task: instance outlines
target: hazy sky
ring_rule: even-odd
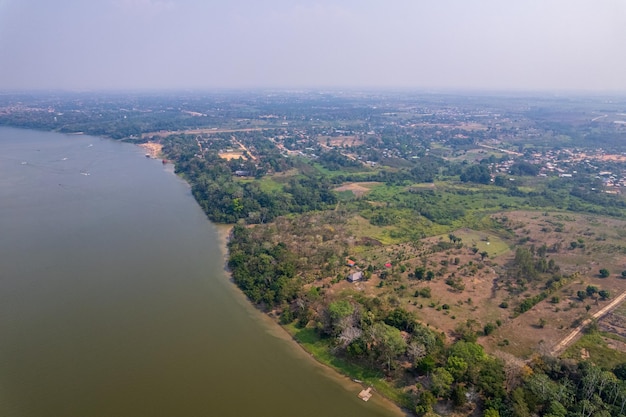
[[[0,90],[62,89],[75,90],[279,87],[277,88],[325,87],[383,88],[391,87],[511,90],[581,90],[626,91],[626,0],[213,0],[0,0]]]

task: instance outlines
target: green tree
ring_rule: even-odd
[[[440,397],[444,397],[448,395],[451,386],[454,381],[453,377],[445,368],[439,367],[432,372],[430,376],[431,390],[435,396]]]
[[[381,359],[386,366],[388,372],[392,367],[392,363],[397,357],[405,352],[407,347],[406,342],[402,336],[401,332],[396,328],[381,322],[377,322],[369,328],[369,335],[370,341],[378,358]]]
[[[490,322],[485,325],[483,331],[486,336],[491,334],[496,330],[497,326],[493,323]]]
[[[608,269],[604,268],[603,268],[599,270],[599,276],[602,278],[606,278],[610,276],[610,273]]]
[[[455,407],[461,407],[467,403],[467,388],[461,384],[456,384],[452,390],[450,396],[452,400]]]
[[[472,165],[465,169],[460,178],[462,182],[472,182],[484,184],[490,184],[491,176],[488,168],[483,164],[479,164],[477,165]]]
[[[592,297],[598,292],[598,288],[596,286],[588,285],[585,290],[587,295],[587,296]]]
[[[327,311],[328,318],[326,322],[325,331],[332,336],[337,336],[346,328],[352,324],[352,320],[350,318],[355,310],[353,305],[347,300],[337,300],[329,304]]]
[[[468,368],[468,363],[462,358],[458,356],[449,356],[447,360],[445,369],[453,376],[456,381],[461,381]]]
[[[556,401],[551,401],[547,409],[547,413],[543,415],[545,416],[543,417],[566,417],[567,413],[567,410],[560,402]]]
[[[483,417],[500,417],[500,415],[498,411],[492,408],[490,408],[484,411]]]
[[[437,401],[434,395],[429,391],[425,390],[420,392],[415,410],[416,414],[419,416],[423,416],[432,411],[432,407]]]
[[[512,405],[512,413],[513,417],[530,417],[530,411],[525,399],[524,395],[524,391],[520,388],[516,388],[513,392],[511,397]]]

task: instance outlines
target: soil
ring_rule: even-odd
[[[340,192],[343,191],[351,191],[356,197],[360,197],[369,192],[370,188],[367,187],[378,183],[365,183],[361,182],[359,183],[348,183],[334,189],[334,191]]]
[[[137,145],[140,147],[145,150],[146,154],[148,155],[152,158],[157,159],[161,157],[162,153],[161,154],[163,145],[157,143],[149,142],[148,143],[144,143]]]
[[[594,216],[526,211],[498,213],[491,216],[505,228],[498,237],[512,249],[493,257],[482,258],[471,250],[469,241],[462,248],[436,249],[438,242],[448,242],[447,236],[431,237],[422,240],[419,249],[408,244],[360,247],[356,261],[362,265],[392,263],[393,267],[384,280],[377,270],[368,281],[351,284],[345,281],[333,285],[333,293],[352,288],[369,295],[386,298],[408,310],[414,311],[421,321],[450,337],[456,337],[456,329],[468,324],[480,332],[487,323],[501,323],[492,334],[478,339],[490,353],[501,351],[526,359],[537,353],[549,354],[585,317],[598,313],[626,289],[626,280],[621,279],[620,273],[626,266],[626,246],[622,247],[623,237],[621,231],[626,229],[626,221]],[[538,248],[544,244],[553,249],[546,254],[547,259],[553,259],[561,268],[560,273],[569,278],[565,286],[554,292],[525,313],[516,315],[513,310],[524,298],[534,296],[545,290],[546,277],[529,283],[519,294],[512,293],[506,270],[515,254],[514,249],[518,246]],[[590,285],[610,291],[612,297],[603,301],[597,296],[581,301],[576,295],[579,290],[584,290]],[[409,275],[418,266],[436,273],[431,281],[410,279]],[[424,287],[431,287],[431,298],[415,297],[415,292]],[[451,278],[460,278],[464,289],[455,289],[445,281]],[[501,232],[477,232],[462,228],[452,234],[489,234]],[[607,278],[599,278],[598,270],[605,267],[613,274]],[[570,243],[583,241],[583,247],[571,248]],[[502,302],[508,302],[509,308],[500,308]]]

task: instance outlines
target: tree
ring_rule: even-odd
[[[329,304],[327,311],[327,320],[325,328],[326,332],[331,335],[336,336],[342,333],[347,328],[353,324],[352,316],[355,310],[353,305],[348,300],[338,300]]]
[[[551,402],[544,417],[566,417],[567,413],[566,409],[560,402],[556,401],[551,401]]]
[[[392,361],[398,356],[404,353],[407,347],[406,342],[402,336],[401,332],[396,328],[381,322],[377,322],[369,328],[369,339],[378,358],[382,359],[386,365],[388,371],[390,371],[392,367]]]
[[[626,363],[622,363],[618,365],[613,369],[613,372],[618,378],[622,380],[626,380]]]
[[[515,417],[530,417],[530,411],[528,406],[524,397],[524,391],[520,388],[516,388],[512,394],[512,415]]]
[[[468,381],[474,383],[477,378],[477,375],[481,366],[486,358],[486,355],[483,348],[478,343],[463,341],[459,341],[452,346],[450,350],[450,357],[456,357],[462,359],[467,365],[467,370],[466,374]]]
[[[606,300],[606,299],[610,298],[610,292],[607,290],[603,290],[605,289],[601,290],[598,293],[602,300]]]
[[[599,274],[601,278],[606,278],[610,276],[610,273],[608,269],[604,268],[603,268],[599,270]]]
[[[438,401],[433,394],[429,391],[424,390],[420,392],[419,396],[418,403],[415,408],[415,411],[418,416],[422,416],[432,411],[432,405]]]
[[[412,314],[407,311],[403,309],[398,307],[391,311],[385,319],[385,323],[396,328],[400,330],[411,332],[413,328],[415,323],[415,319]]]
[[[462,358],[458,356],[452,356],[448,357],[445,369],[453,376],[456,381],[460,381],[464,375],[468,368],[467,362]]]
[[[587,296],[592,297],[598,292],[598,288],[595,286],[590,285],[586,287],[586,292]]]
[[[489,184],[491,179],[491,175],[489,171],[488,167],[482,164],[476,165],[471,165],[461,174],[460,178],[462,182],[472,182],[484,184]]]
[[[457,384],[452,390],[451,394],[451,398],[455,407],[461,407],[467,403],[467,390],[465,386],[461,384]]]
[[[484,326],[483,331],[486,336],[490,335],[492,333],[496,330],[497,326],[493,323],[489,322]]]
[[[432,373],[430,378],[431,386],[431,390],[435,396],[440,397],[448,396],[447,395],[450,389],[451,385],[454,381],[453,376],[444,368],[440,367],[435,369]]]

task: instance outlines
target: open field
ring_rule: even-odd
[[[570,333],[576,323],[605,307],[612,300],[603,301],[597,295],[580,301],[575,294],[591,285],[609,291],[613,297],[626,290],[626,281],[618,277],[626,262],[620,231],[626,226],[624,221],[608,218],[553,212],[516,211],[493,214],[491,218],[499,222],[501,229],[491,230],[455,229],[451,234],[461,239],[462,246],[451,244],[447,234],[423,239],[416,245],[393,239],[393,227],[375,227],[361,217],[352,218],[347,224],[356,239],[351,255],[361,266],[374,265],[375,272],[368,281],[352,284],[343,280],[333,285],[332,290],[338,292],[354,289],[369,295],[386,298],[416,314],[424,323],[452,337],[459,326],[472,325],[479,332],[487,323],[500,323],[492,334],[481,338],[481,342],[491,353],[499,350],[526,358],[535,353],[549,353],[556,344]],[[545,277],[531,283],[517,296],[513,291],[506,271],[515,254],[515,247],[539,247],[544,244],[552,249],[546,256],[561,266],[561,273],[572,278],[564,281],[565,285],[550,293],[548,297],[521,315],[513,311],[521,300],[534,296],[545,290]],[[433,272],[431,280],[417,280],[410,276],[417,267]],[[609,278],[600,278],[597,271],[604,266],[613,272]],[[431,296],[426,298],[415,294],[424,288],[430,288]],[[584,248],[571,249],[570,242],[585,241]],[[384,269],[384,263],[392,263],[392,268]],[[508,308],[500,307],[507,302]]]
[[[222,152],[218,154],[220,158],[227,160],[237,159],[241,158],[245,160],[249,159],[245,156],[243,151],[234,151],[232,152]]]
[[[364,195],[370,191],[372,187],[380,183],[372,182],[366,182],[362,183],[348,183],[334,189],[334,191],[341,192],[345,191],[349,191],[356,197],[360,197]]]
[[[360,137],[355,135],[347,136],[324,136],[320,135],[317,139],[319,143],[325,146],[336,147],[346,147],[359,146],[363,145],[363,141]]]

